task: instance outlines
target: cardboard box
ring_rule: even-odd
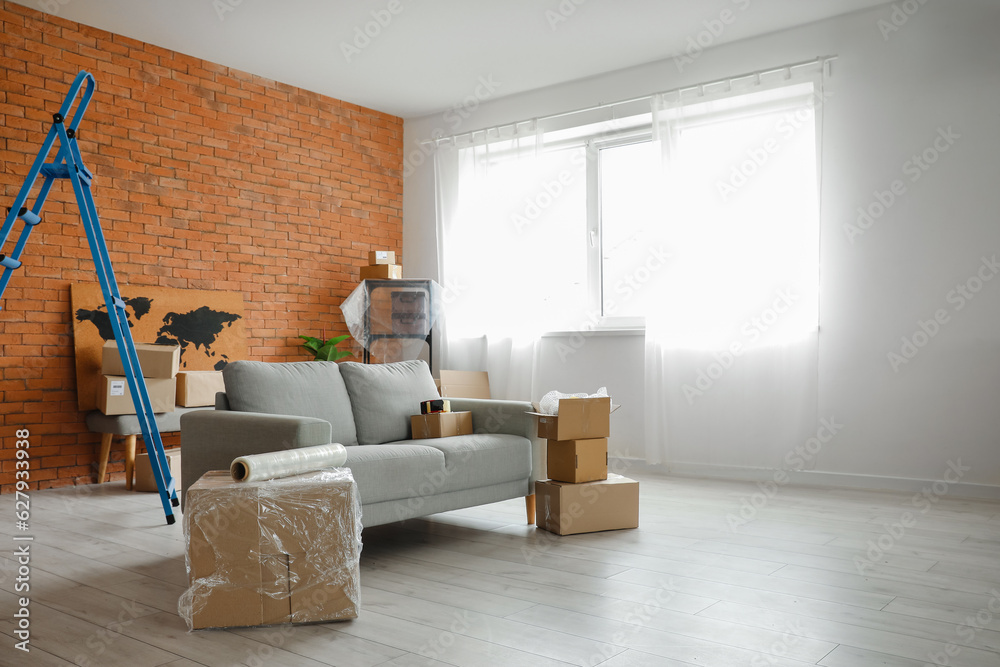
[[[402,266],[393,264],[381,264],[383,265],[368,266],[360,268],[360,280],[393,279],[402,279]]]
[[[103,375],[98,396],[98,408],[106,415],[136,414],[127,378],[123,376]],[[153,412],[158,413],[173,412],[175,408],[176,390],[176,378],[145,378],[145,382]]]
[[[372,250],[368,255],[369,265],[373,266],[382,265],[392,265],[396,263],[396,254],[394,251],[380,250]]]
[[[559,415],[546,415],[539,413],[528,413],[537,416],[538,437],[543,439],[562,440],[605,438],[610,436],[610,415],[612,411],[611,400],[608,396],[596,398],[569,398],[559,400]]]
[[[135,343],[136,351],[143,376],[149,378],[173,378],[179,370],[180,346],[176,344],[165,344]],[[120,376],[126,374],[121,360],[116,341],[112,340],[105,343],[102,349],[102,374]]]
[[[132,489],[141,492],[158,492],[158,488],[153,474],[148,452],[144,452],[136,456],[134,469],[135,479]],[[175,488],[179,490],[181,486],[180,476],[181,472],[181,452],[178,448],[165,451],[171,475],[175,482]]]
[[[225,386],[222,371],[184,371],[177,374],[176,399],[176,404],[185,407],[214,406],[217,392],[225,392]]]
[[[547,475],[552,480],[570,483],[580,483],[608,479],[608,438],[598,438],[596,439],[582,439],[562,441],[549,440],[547,444]]]
[[[210,471],[188,489],[185,501],[184,520],[190,588],[181,596],[180,613],[191,628],[232,627],[356,619],[359,609],[359,572],[361,517],[356,486],[349,470],[340,468],[262,482],[234,482],[228,471]]]
[[[488,373],[484,371],[468,371],[440,370],[439,392],[442,397],[482,398],[487,399],[491,398]]]
[[[472,413],[464,410],[464,412],[444,412],[411,416],[412,439],[421,439],[446,437],[473,434]]]
[[[536,525],[540,528],[561,535],[568,535],[638,527],[639,507],[639,482],[617,475],[609,474],[607,480],[573,484],[549,480],[535,482],[536,504]]]

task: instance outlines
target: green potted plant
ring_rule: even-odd
[[[337,361],[344,358],[354,356],[351,352],[343,350],[339,350],[335,347],[343,341],[351,337],[348,333],[344,335],[337,336],[324,341],[322,338],[300,335],[299,338],[304,339],[303,347],[315,355],[315,360],[328,361]]]

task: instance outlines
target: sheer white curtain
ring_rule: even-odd
[[[538,397],[535,379],[541,335],[547,331],[577,327],[586,305],[586,193],[584,148],[542,151],[542,136],[532,130],[518,136],[496,137],[477,136],[467,145],[442,144],[436,154],[439,281],[446,289],[445,324],[439,345],[443,368],[488,370],[494,397],[526,400]]]
[[[749,85],[746,90],[713,95],[698,90],[653,97],[654,137],[662,156],[662,215],[659,236],[671,257],[657,286],[658,307],[646,314],[645,351],[645,445],[647,462],[768,467],[787,467],[781,462],[789,451],[815,433],[817,426],[819,204],[818,143],[821,78],[787,73],[781,86]]]

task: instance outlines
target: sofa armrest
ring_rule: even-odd
[[[329,422],[315,418],[260,413],[206,410],[188,413],[181,418],[181,496],[182,504],[187,489],[209,470],[228,470],[233,460],[239,456],[258,454],[310,446],[330,444],[333,430]]]
[[[452,411],[472,411],[474,431],[478,433],[499,433],[523,436],[531,442],[532,450],[532,482],[547,478],[546,469],[546,442],[538,438],[535,418],[527,413],[534,409],[530,402],[493,399],[449,398]]]

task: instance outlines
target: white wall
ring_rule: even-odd
[[[894,486],[889,478],[940,479],[952,459],[972,468],[962,475],[965,483],[1000,485],[1000,277],[989,282],[960,310],[951,291],[975,276],[985,258],[1000,254],[997,194],[1000,188],[1000,51],[995,33],[1000,24],[1000,4],[982,0],[917,5],[921,8],[886,39],[877,21],[892,21],[891,5],[709,50],[680,72],[672,59],[535,92],[486,102],[458,128],[463,131],[617,100],[826,55],[837,55],[832,86],[835,95],[824,107],[820,386],[820,412],[844,424],[843,430],[820,452],[815,469],[845,475],[844,483],[858,483],[866,475],[885,477],[874,486]],[[612,448],[627,456],[642,454],[642,336],[595,337],[564,363],[554,353],[559,338],[545,338],[541,385],[566,391],[606,385],[625,406],[615,416]],[[427,162],[409,172],[404,181],[404,264],[409,275],[435,274],[433,173]],[[728,449],[676,451],[675,469],[697,471],[748,460],[738,441]],[[898,178],[907,190],[870,228],[851,242],[844,228]],[[948,319],[911,360],[894,371],[887,357],[940,309]],[[911,156],[932,147],[940,128],[960,136],[915,183],[906,169]],[[437,129],[454,132],[444,115],[406,121],[405,138],[408,149]],[[763,458],[752,465],[766,468]]]

